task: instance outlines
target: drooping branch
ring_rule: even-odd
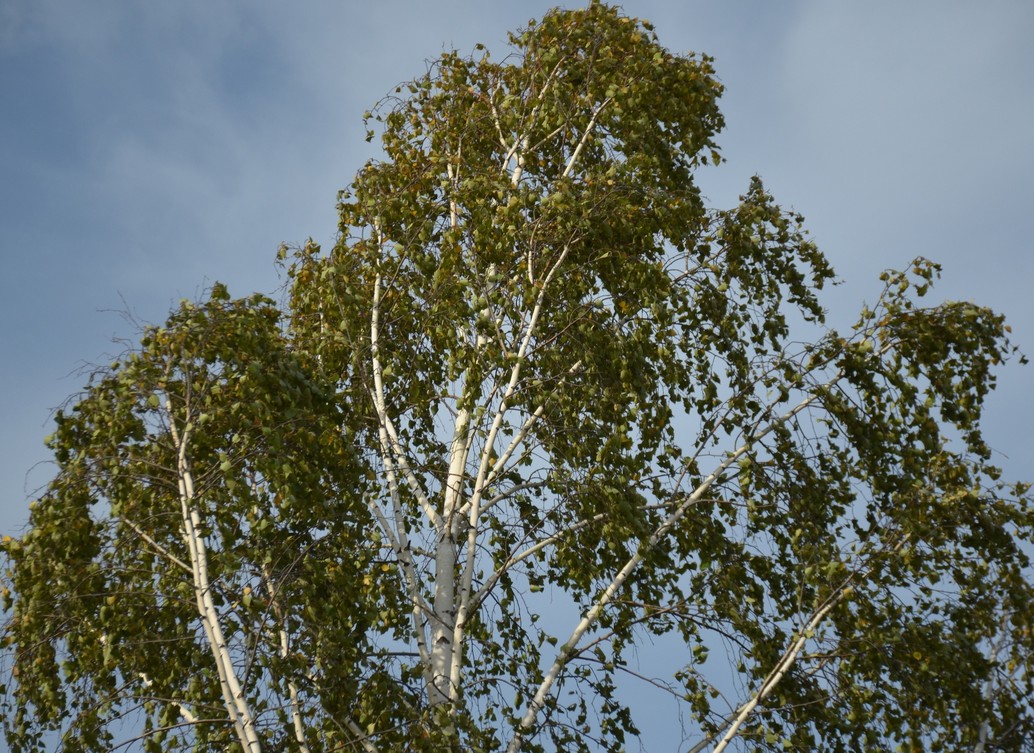
[[[712,752],[721,753],[735,737],[739,729],[759,704],[771,693],[790,670],[808,641],[835,606],[850,592],[850,582],[846,584],[829,596],[821,606],[815,610],[808,622],[799,632],[793,643],[788,647],[779,661],[762,684],[757,693],[739,708],[721,739]]]
[[[699,502],[712,486],[724,476],[726,472],[758,442],[781,425],[789,421],[819,399],[817,394],[811,394],[790,410],[771,421],[764,427],[749,437],[747,441],[727,456],[685,499],[654,532],[639,550],[629,559],[578,623],[569,638],[560,649],[555,660],[546,673],[527,709],[507,748],[507,753],[517,753],[521,748],[525,734],[532,728],[546,704],[546,700],[564,667],[575,653],[582,637],[599,619],[604,609],[614,598],[645,558],[647,552],[668,534],[689,509]],[[838,373],[825,386],[833,384],[842,376]]]
[[[722,753],[736,736],[739,730],[761,702],[772,693],[793,667],[805,646],[835,607],[851,594],[859,583],[867,577],[872,570],[870,565],[849,574],[813,611],[809,618],[754,694],[723,722],[724,733],[711,753]],[[910,535],[905,534],[890,548],[889,553],[898,553],[910,540]],[[687,753],[698,753],[717,737],[717,732],[696,745]]]

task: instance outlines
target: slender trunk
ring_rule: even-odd
[[[170,399],[165,404],[171,434],[177,449],[177,472],[184,540],[187,546],[193,579],[196,605],[211,652],[215,661],[226,710],[242,748],[249,753],[261,753],[261,744],[257,734],[254,717],[243,691],[223,632],[219,614],[212,597],[208,566],[207,549],[201,527],[201,518],[196,503],[194,481],[189,459],[188,449],[191,429],[189,422],[185,423],[182,435],[178,432]]]
[[[470,412],[462,408],[457,417],[450,452],[450,462],[435,552],[435,583],[431,645],[432,675],[431,700],[433,704],[452,702],[456,696],[453,678],[454,653],[460,650],[460,645],[455,642],[457,539],[459,517],[458,512],[463,494],[469,445],[467,439],[470,421]]]

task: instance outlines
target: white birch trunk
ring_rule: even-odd
[[[227,715],[234,728],[242,748],[249,753],[261,753],[261,744],[257,734],[255,719],[246,699],[223,632],[220,616],[212,598],[208,567],[207,549],[201,527],[201,518],[196,504],[194,483],[188,452],[191,430],[190,422],[186,420],[181,434],[177,428],[171,400],[167,398],[165,404],[171,435],[177,449],[177,470],[184,540],[187,547],[192,574],[196,607],[211,651],[215,661]]]

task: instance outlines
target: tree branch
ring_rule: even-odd
[[[389,538],[402,566],[412,608],[411,616],[414,634],[425,672],[425,679],[430,679],[430,653],[428,649],[423,616],[428,608],[419,591],[419,581],[412,558],[412,550],[408,537],[406,524],[399,494],[399,486],[394,467],[388,434],[389,423],[384,394],[383,373],[379,348],[381,289],[382,277],[378,273],[375,278],[371,314],[371,352],[374,387],[371,394],[378,418],[381,453],[394,510],[395,529],[390,526],[383,511],[374,500],[370,500],[370,506],[378,520],[380,526]]]
[[[121,517],[119,520],[131,529],[156,551],[160,555],[164,557],[170,562],[188,572],[193,572],[192,567],[156,541],[132,521],[125,517]]]
[[[176,426],[171,400],[167,395],[165,405],[171,435],[177,449],[177,470],[184,538],[190,554],[196,604],[217,669],[226,708],[243,749],[252,753],[261,753],[261,745],[256,731],[255,720],[243,692],[223,633],[219,615],[211,595],[206,546],[200,530],[200,515],[194,503],[194,482],[188,455],[188,447],[192,425],[189,420],[185,421],[181,437]]]
[[[576,652],[578,644],[582,637],[597,621],[603,610],[611,601],[643,560],[646,553],[671,530],[692,506],[698,502],[716,481],[758,441],[775,429],[779,425],[788,421],[819,399],[817,394],[813,394],[748,438],[746,442],[727,456],[653,533],[649,539],[626,563],[574,629],[570,637],[562,647],[538,688],[507,748],[507,753],[516,753],[520,750],[525,734],[535,723],[562,669]],[[841,378],[839,373],[831,380],[830,384]]]
[[[564,248],[543,281],[525,333],[514,359],[508,384],[493,418],[492,424],[482,449],[478,472],[469,504],[468,524],[465,562],[461,571],[461,583],[453,630],[453,650],[450,671],[450,684],[458,688],[462,664],[462,652],[457,649],[462,645],[463,633],[470,608],[473,574],[476,562],[478,527],[481,500],[486,489],[491,455],[511,399],[516,391],[522,365],[535,332],[540,318],[549,284],[569,253],[570,247],[569,243]],[[512,441],[506,455],[507,459],[512,454],[515,446]],[[520,437],[526,436],[528,427]]]

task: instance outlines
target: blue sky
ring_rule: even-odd
[[[448,47],[467,51],[479,40],[501,54],[507,33],[554,4],[546,2],[303,2],[180,0],[174,3],[132,3],[103,0],[1,0],[0,5],[0,274],[0,531],[16,533],[25,522],[27,501],[50,473],[43,444],[52,410],[85,383],[78,369],[122,350],[111,338],[131,337],[135,328],[118,312],[127,311],[142,321],[160,321],[174,303],[221,279],[238,295],[279,285],[272,261],[278,244],[334,239],[336,193],[375,149],[363,140],[361,114],[397,83],[423,73],[426,61]],[[668,48],[712,53],[725,86],[726,132],[720,139],[728,164],[701,177],[713,205],[729,206],[757,172],[780,202],[799,211],[846,283],[827,293],[834,324],[842,325],[879,291],[878,273],[922,254],[944,264],[945,275],[935,297],[987,302],[1008,316],[1022,349],[1034,357],[1034,138],[1034,4],[1019,0],[870,2],[703,0],[628,0],[625,12],[651,20]],[[986,428],[1000,461],[1015,477],[1033,477],[1034,369],[1009,365],[988,408]]]

